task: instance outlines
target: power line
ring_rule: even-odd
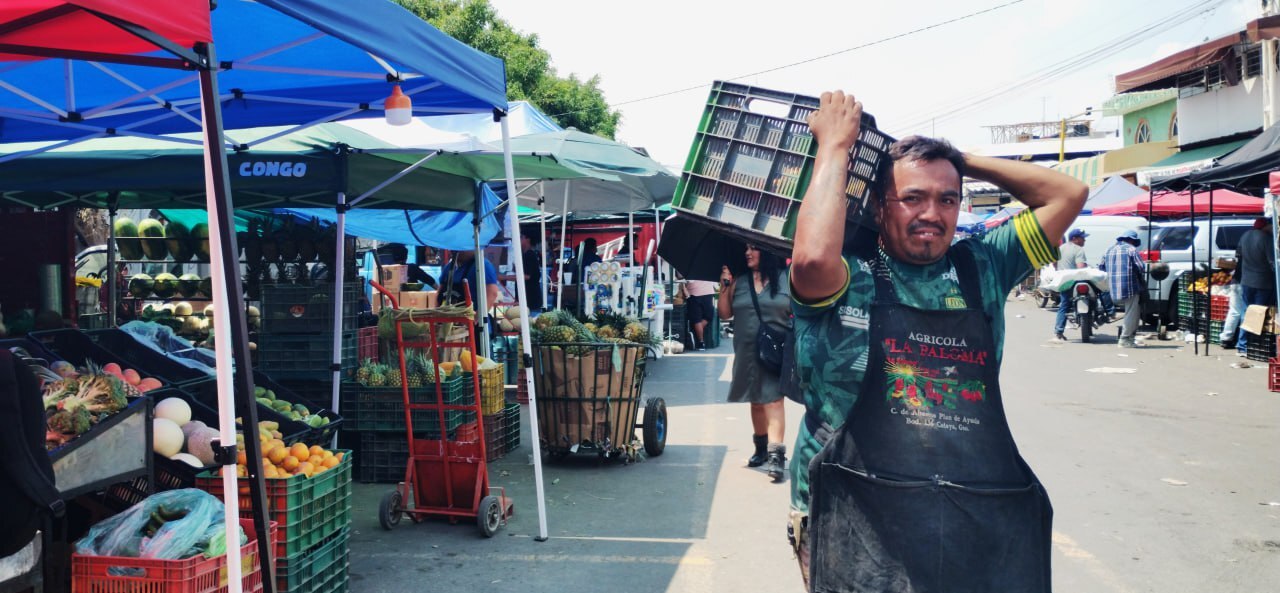
[[[908,119],[909,123],[899,127],[896,131],[908,132],[937,122],[952,119],[998,99],[1003,99],[1066,76],[1150,38],[1151,33],[1167,30],[1185,23],[1203,14],[1216,9],[1227,0],[1205,0],[1178,10],[1154,22],[1113,39],[1101,45],[1039,69],[1021,77],[959,100],[959,105],[952,101],[951,106],[941,107],[939,111],[927,112]]]
[[[810,63],[843,54],[881,44],[962,21],[1024,2],[1026,0],[1013,0],[1006,3],[890,36],[856,46],[759,71],[727,78],[723,80],[730,81],[756,76]],[[710,87],[712,83],[704,83],[698,85],[665,92],[653,95],[612,104],[614,108]],[[557,117],[582,112],[588,110],[575,110],[552,115],[549,117]]]

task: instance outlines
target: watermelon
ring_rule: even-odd
[[[177,292],[178,286],[178,278],[170,273],[162,273],[156,275],[153,291],[158,298],[170,298]]]
[[[183,297],[190,298],[194,297],[199,293],[202,280],[197,274],[187,273],[178,278],[177,283],[177,290]]]
[[[149,275],[140,273],[131,277],[129,282],[128,289],[131,295],[137,298],[146,298],[153,290],[155,286],[155,281]]]
[[[201,279],[198,286],[199,288],[199,292],[207,297],[212,297],[212,281],[211,277],[206,277]]]
[[[174,262],[185,262],[191,259],[193,254],[192,243],[190,236],[190,232],[184,224],[175,221],[171,221],[164,227],[165,245]]]
[[[139,234],[142,238],[141,242],[143,252],[148,259],[155,260],[164,260],[167,254],[167,250],[164,239],[165,235],[165,230],[163,226],[159,221],[149,218],[143,220],[139,225]]]
[[[206,262],[210,261],[209,232],[207,223],[198,223],[190,229],[190,238],[198,261]]]
[[[113,226],[116,238],[117,248],[121,259],[130,260],[141,260],[143,255],[141,243],[138,239],[139,233],[137,223],[126,217],[118,217],[115,221]]]

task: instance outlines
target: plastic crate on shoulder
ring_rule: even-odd
[[[341,398],[344,420],[348,429],[362,432],[392,432],[405,435],[404,397],[402,387],[369,387],[349,380],[343,384]],[[446,381],[441,387],[445,405],[470,405],[473,400],[469,379],[459,376]],[[440,433],[439,413],[435,410],[412,410],[411,416],[415,434],[423,434],[438,440]],[[437,402],[435,384],[410,389],[410,403],[433,404]],[[445,410],[445,428],[452,431],[465,422],[474,419],[476,413],[458,410]]]
[[[350,525],[353,464],[357,456],[350,451],[338,451],[344,455],[339,465],[308,478],[301,474],[282,479],[265,479],[268,514],[278,527],[274,556],[278,558],[291,557],[308,550]],[[217,472],[205,472],[196,477],[196,487],[220,498],[223,494],[222,479]],[[238,498],[241,512],[249,512],[251,508],[250,496],[243,494]]]
[[[334,534],[329,536],[309,550],[287,557],[276,558],[276,590],[280,593],[340,593],[348,589],[348,578],[350,526],[346,526]]]
[[[787,249],[794,234],[796,213],[809,183],[818,147],[807,125],[807,118],[818,109],[820,99],[716,80],[713,86],[672,202],[680,210],[720,222],[744,237],[767,243],[781,249]],[[849,182],[845,193],[854,206],[849,209],[850,218],[857,216],[874,190],[879,166],[888,159],[887,151],[894,139],[876,129],[875,118],[864,113],[858,140],[850,152]]]
[[[266,284],[262,286],[261,302],[262,306],[261,319],[263,334],[297,333],[301,334],[332,333],[334,326],[334,286],[331,282],[312,285],[286,284]],[[356,315],[363,286],[359,283],[348,282],[343,287],[342,331],[356,330]]]
[[[279,380],[328,380],[332,378],[331,370],[333,350],[332,334],[285,334],[273,335],[263,332],[258,344],[256,368]],[[356,357],[356,332],[343,332],[340,361],[343,376],[350,374],[358,365]]]

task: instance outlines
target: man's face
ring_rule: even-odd
[[[1070,240],[1074,243],[1079,246],[1085,246],[1085,237],[1081,236],[1078,236]]]
[[[894,163],[892,182],[887,190],[884,202],[877,210],[876,217],[881,230],[881,240],[887,253],[898,260],[917,265],[933,263],[942,258],[953,240],[959,212],[961,180],[954,166],[947,160],[920,161],[903,159]]]
[[[532,248],[532,243],[531,238],[527,235],[521,235],[521,246],[523,250],[528,250]]]

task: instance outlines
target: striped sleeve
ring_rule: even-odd
[[[851,268],[847,257],[842,259],[845,266],[846,274],[846,280],[842,288],[832,295],[817,302],[805,302],[798,297],[794,288],[793,279],[790,281],[792,284],[791,290],[793,310],[797,315],[812,315],[830,309],[842,300],[849,290],[849,281],[852,277]]]
[[[1040,226],[1037,218],[1031,209],[1025,209],[1013,217],[1013,226],[1022,247],[1033,267],[1038,268],[1058,260],[1058,249],[1052,245]]]

